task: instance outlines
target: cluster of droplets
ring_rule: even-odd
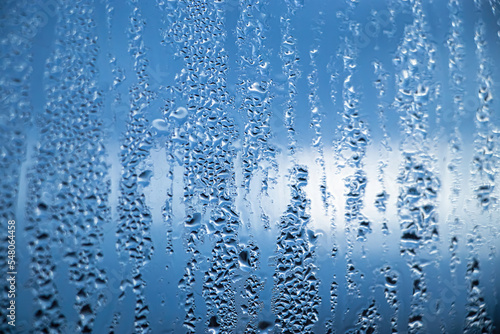
[[[481,275],[480,266],[477,258],[473,257],[468,263],[467,267],[466,276],[468,292],[467,299],[467,305],[465,323],[463,329],[465,333],[492,333],[492,321],[489,316],[486,307],[485,301],[482,290],[479,284],[479,282]]]
[[[358,51],[354,43],[348,39],[346,39],[343,50],[342,55],[344,65],[345,77],[343,84],[343,110],[341,114],[342,121],[341,134],[338,147],[340,155],[349,167],[357,168],[356,170],[362,171],[363,163],[363,159],[366,155],[366,151],[369,140],[369,132],[366,122],[361,118],[359,105],[360,99],[360,94],[354,80],[355,71],[357,66],[357,57]]]
[[[276,270],[274,276],[273,311],[277,317],[276,322],[277,328],[284,333],[312,333],[312,327],[318,319],[319,306],[321,299],[318,292],[319,282],[316,276],[315,251],[316,235],[308,226],[310,221],[309,208],[309,201],[306,196],[304,188],[307,184],[308,175],[307,168],[303,166],[295,166],[291,173],[291,183],[292,201],[283,215],[279,224],[280,230],[277,242]]]
[[[418,249],[424,243],[434,242],[438,239],[437,222],[436,202],[440,184],[436,176],[424,167],[425,162],[421,158],[414,154],[406,153],[404,158],[399,179],[401,186],[400,194],[398,198],[398,214],[400,218],[401,230],[401,253],[413,257]]]
[[[215,219],[221,227],[216,230],[214,234],[216,241],[212,251],[212,257],[210,260],[210,268],[205,274],[203,290],[203,294],[207,302],[210,320],[209,327],[214,329],[223,333],[229,332],[235,328],[238,320],[235,297],[236,292],[233,283],[233,279],[238,268],[239,245],[238,245],[236,232],[239,224],[238,217],[230,207],[225,207],[215,214]],[[228,200],[225,204],[230,204]]]
[[[203,233],[200,225],[201,216],[198,212],[192,215],[188,215],[185,224],[188,228],[188,231],[186,232],[185,247],[186,252],[191,255],[189,260],[184,269],[184,273],[177,286],[180,291],[184,292],[185,298],[184,308],[186,313],[183,324],[188,333],[195,333],[197,319],[195,313],[195,301],[193,289],[195,281],[195,274],[199,267],[198,260],[196,260],[202,256],[198,249],[198,244],[202,241]]]
[[[260,301],[260,296],[261,292],[264,288],[264,285],[256,275],[251,275],[246,281],[243,287],[241,294],[242,298],[246,301],[241,304],[242,310],[242,314],[248,316],[249,320],[245,328],[245,333],[258,333],[258,330],[266,329],[272,325],[264,321],[257,323],[256,319],[262,310],[262,301]],[[250,259],[247,255],[241,256],[246,253],[240,252],[240,264],[241,266],[241,261],[246,262]]]
[[[375,300],[372,300],[367,308],[362,309],[362,310],[358,315],[358,319],[356,323],[354,328],[345,332],[348,334],[370,334],[378,332],[378,325],[380,322],[381,318],[376,306]]]
[[[391,329],[391,333],[398,333],[398,322],[399,302],[397,293],[399,276],[398,272],[394,270],[391,266],[387,265],[380,270],[380,272],[384,280],[384,295],[387,301],[393,312],[390,319]]]

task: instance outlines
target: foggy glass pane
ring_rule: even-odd
[[[5,0],[0,2],[0,127],[0,237],[1,270],[0,333],[497,333],[500,329],[500,187],[500,112],[498,98],[500,91],[500,2],[493,0],[155,0]]]

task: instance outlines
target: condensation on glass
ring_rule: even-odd
[[[3,278],[8,277],[7,221],[16,219],[16,327],[8,325],[9,281],[1,279],[0,332],[13,333],[494,333],[500,330],[499,184],[500,111],[496,96],[500,93],[500,4],[493,0],[391,0],[369,1],[271,0],[78,0],[6,0],[0,4],[1,74],[1,128],[0,265]]]

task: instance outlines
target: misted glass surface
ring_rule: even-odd
[[[1,333],[495,333],[500,331],[500,225],[499,196],[500,112],[498,98],[500,91],[500,3],[495,0],[387,0],[372,1],[274,0],[5,0],[0,2],[0,129],[0,213]]]

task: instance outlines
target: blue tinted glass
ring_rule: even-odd
[[[0,264],[1,270],[0,333],[494,333],[500,331],[500,187],[500,111],[497,97],[500,92],[500,4],[494,0],[155,0],[5,0],[0,2],[0,127]]]

